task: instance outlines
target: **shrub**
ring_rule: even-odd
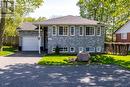
[[[105,64],[113,64],[111,63],[115,62],[115,58],[114,60],[112,57],[100,55],[94,55],[96,56],[92,56],[91,59],[92,62]]]
[[[57,45],[55,49],[55,54],[59,54],[60,53],[60,49]]]

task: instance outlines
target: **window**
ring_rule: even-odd
[[[62,48],[60,48],[60,52],[68,52],[68,48],[66,47]]]
[[[101,27],[98,27],[97,32],[97,36],[101,36]]]
[[[68,27],[64,27],[64,35],[68,35]]]
[[[79,28],[79,36],[83,36],[83,27],[81,25]]]
[[[72,26],[70,28],[70,36],[74,36],[75,34],[75,28],[76,27]]]
[[[121,39],[127,39],[127,33],[121,33]]]
[[[66,27],[60,26],[59,29],[59,35],[62,36],[67,36],[68,34],[68,27]]]
[[[57,31],[56,26],[53,26],[52,29],[52,36],[56,36],[57,35]]]
[[[52,52],[55,52],[55,49],[56,48],[52,47]]]
[[[79,52],[83,52],[83,50],[84,52],[83,47],[79,47]]]
[[[95,48],[93,47],[89,47],[85,49],[87,50],[85,51],[90,52],[95,52]]]
[[[94,27],[86,27],[86,35],[88,36],[90,36],[88,35],[93,36],[95,33],[94,29],[95,31]]]
[[[61,25],[59,28],[59,35],[63,35],[63,29],[64,29]]]
[[[70,52],[75,52],[75,48],[74,47],[70,47]]]
[[[101,47],[96,47],[96,52],[101,52]]]

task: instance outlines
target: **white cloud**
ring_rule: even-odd
[[[76,3],[79,1],[77,0],[46,0],[43,5],[44,6],[42,6],[39,8],[35,10],[35,12],[30,14],[31,17],[40,17],[41,16],[49,18],[54,15],[62,15],[60,16],[69,15],[79,15],[79,8],[80,7],[76,6]]]

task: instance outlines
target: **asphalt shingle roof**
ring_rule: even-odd
[[[20,27],[17,29],[24,30],[34,30],[38,27],[33,24],[34,23],[29,22],[25,22],[23,23],[22,23]]]
[[[39,25],[57,25],[62,24],[60,25],[65,24],[68,25],[66,24],[73,25],[96,25],[100,22],[92,20],[90,20],[85,18],[79,17],[81,16],[77,16],[67,15],[69,16],[60,17],[51,19],[41,22],[36,22],[33,24],[37,25],[41,24]]]

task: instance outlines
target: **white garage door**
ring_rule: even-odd
[[[22,44],[22,51],[38,51],[39,48],[38,43],[38,39],[35,35],[35,37],[23,37]]]

